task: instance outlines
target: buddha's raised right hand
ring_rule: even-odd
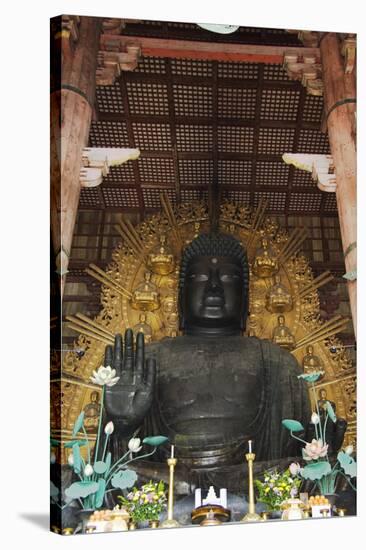
[[[156,370],[156,359],[145,359],[144,333],[138,333],[136,343],[136,351],[134,351],[133,332],[130,328],[125,331],[125,338],[124,347],[121,334],[116,334],[114,346],[106,346],[104,366],[110,366],[116,370],[116,376],[120,377],[118,382],[110,387],[106,386],[105,403],[107,417],[114,420],[117,430],[123,435],[128,436],[141,424],[152,405]]]

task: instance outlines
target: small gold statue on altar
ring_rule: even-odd
[[[295,345],[295,339],[290,330],[285,323],[285,318],[283,315],[279,315],[277,319],[278,319],[278,326],[276,326],[273,332],[273,336],[272,341],[276,344],[286,349],[290,350],[294,349]]]
[[[139,319],[139,323],[134,326],[133,329],[135,340],[136,338],[138,333],[141,333],[140,332],[144,334],[144,339],[145,343],[150,343],[152,340],[152,329],[150,325],[146,322],[147,318],[145,313],[141,313]]]
[[[99,418],[101,406],[100,401],[100,396],[98,391],[92,391],[90,395],[90,402],[83,408],[84,414],[84,426],[87,433],[96,433],[98,428]]]
[[[281,279],[279,275],[275,275],[275,283],[269,290],[266,296],[266,309],[273,313],[282,313],[291,311],[293,306],[293,302],[291,294],[285,286],[281,283]]]
[[[269,243],[267,238],[263,237],[261,241],[261,246],[257,249],[254,260],[253,265],[253,272],[256,276],[265,278],[270,277],[277,273],[279,269],[278,261],[272,248]]]
[[[170,248],[167,244],[167,240],[166,235],[161,235],[159,239],[160,243],[148,256],[147,261],[147,265],[152,272],[158,274],[162,275],[166,275],[173,272],[175,267],[175,263],[174,256]]]
[[[248,327],[248,336],[260,337],[263,327],[262,321],[263,317],[263,311],[264,307],[262,301],[254,299],[252,302],[250,309],[250,313]]]
[[[320,359],[317,355],[314,354],[314,349],[312,345],[308,345],[306,348],[306,353],[303,359],[302,364],[304,373],[309,373],[322,370],[322,363]]]
[[[159,308],[160,306],[159,294],[156,285],[151,282],[151,271],[146,271],[144,277],[145,281],[138,286],[133,293],[131,304],[132,308],[135,309],[145,311],[153,311]]]

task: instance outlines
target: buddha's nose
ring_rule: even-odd
[[[223,289],[219,276],[218,270],[210,270],[210,273],[208,283],[208,289],[217,293],[223,293]]]

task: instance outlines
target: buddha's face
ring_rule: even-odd
[[[228,256],[201,256],[193,259],[188,265],[182,299],[182,305],[185,329],[190,327],[218,329],[228,327],[240,330],[241,320],[244,305],[242,268],[240,262]]]

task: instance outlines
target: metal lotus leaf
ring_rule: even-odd
[[[300,471],[301,475],[304,479],[315,480],[321,479],[323,477],[331,473],[331,465],[326,460],[321,462],[315,462],[307,465]]]
[[[349,455],[343,451],[340,451],[337,456],[337,458],[340,464],[346,475],[350,476],[352,479],[352,477],[356,477],[357,473],[357,464],[355,460]]]
[[[79,445],[75,444],[74,444],[72,448],[73,456],[73,468],[76,473],[80,473],[81,469],[81,458],[80,449]]]
[[[106,458],[105,462],[107,467],[106,470],[107,471],[109,471],[111,466],[111,452],[108,452]]]
[[[106,479],[101,478],[98,482],[99,485],[98,490],[96,494],[95,500],[95,504],[96,508],[98,508],[102,506],[104,499],[106,483]]]
[[[137,479],[137,474],[132,470],[125,469],[115,474],[112,478],[111,483],[114,488],[118,488],[122,489],[131,488],[135,483]]]
[[[59,494],[59,490],[55,484],[54,484],[52,480],[50,482],[50,495],[51,499],[56,500]]]
[[[292,432],[299,432],[304,430],[304,428],[302,424],[298,421],[290,419],[285,419],[283,420],[282,421],[282,425],[287,429]]]
[[[79,431],[82,428],[84,419],[84,411],[82,411],[75,422],[72,435],[75,436]]]
[[[83,446],[87,445],[87,440],[72,440],[64,443],[64,447],[67,448],[72,448],[74,445]]]
[[[161,445],[167,442],[168,440],[168,438],[164,436],[153,436],[151,437],[147,437],[143,439],[143,443],[148,445],[156,447]]]
[[[96,493],[99,487],[98,482],[92,481],[80,481],[74,483],[69,487],[65,491],[66,496],[72,498],[85,498],[90,495]]]
[[[330,402],[328,400],[326,403],[326,409],[329,416],[331,420],[335,423],[337,419],[333,408]]]
[[[98,474],[104,474],[107,470],[108,466],[107,466],[106,462],[102,461],[96,461],[94,465],[94,472]]]

